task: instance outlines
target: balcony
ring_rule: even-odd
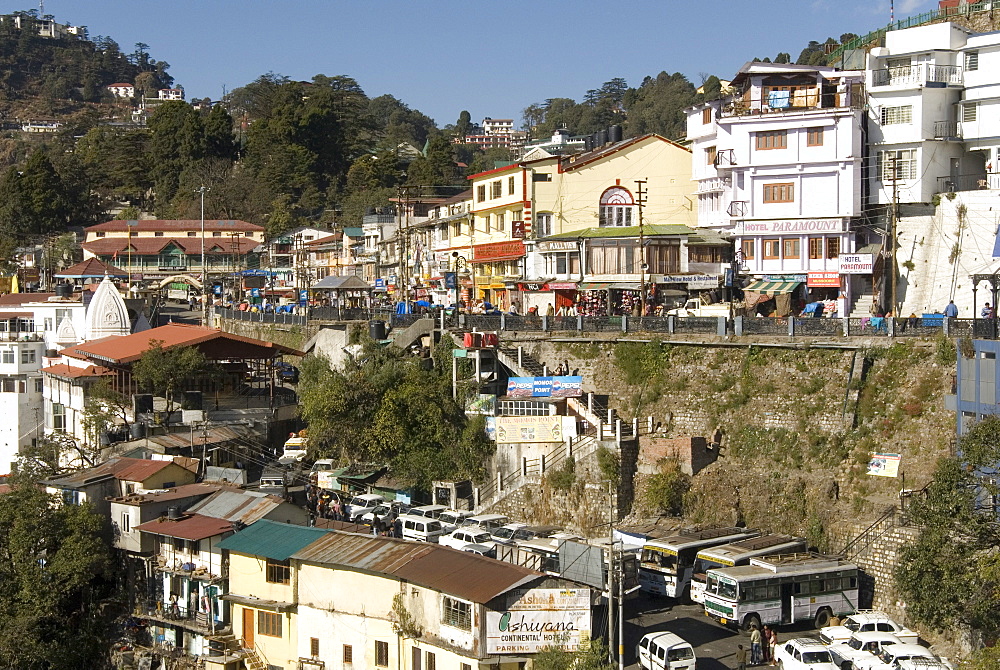
[[[735,155],[733,149],[722,149],[717,152],[713,162],[716,169],[730,169],[737,164],[735,160]]]
[[[956,175],[944,177],[939,177],[937,181],[938,192],[952,193],[956,192],[978,190],[995,190],[1000,189],[1000,173],[995,172],[987,173]]]
[[[927,64],[905,66],[888,68],[872,71],[872,87],[896,86],[905,87],[917,87],[921,86],[934,87],[944,87],[950,85],[962,86],[963,80],[962,67]]]
[[[158,623],[170,626],[176,626],[205,635],[219,635],[230,631],[230,626],[222,620],[212,616],[206,612],[194,610],[181,603],[172,603],[161,598],[147,600],[139,604],[139,611],[144,613],[144,617]]]
[[[945,140],[961,140],[962,136],[959,125],[957,121],[936,121],[933,127],[934,138]]]
[[[862,85],[856,85],[843,92],[822,92],[818,89],[801,89],[793,91],[774,92],[759,98],[750,97],[749,93],[727,105],[721,110],[720,117],[740,117],[767,114],[800,113],[814,110],[853,109],[863,109],[866,101]],[[761,95],[761,91],[755,90],[756,95]],[[776,95],[783,92],[787,95]]]
[[[749,208],[748,206],[750,204],[746,201],[732,201],[727,208],[727,214],[731,217],[746,217]]]

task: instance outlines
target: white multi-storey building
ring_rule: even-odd
[[[733,237],[743,272],[755,280],[746,289],[768,295],[787,292],[804,299],[841,299],[838,309],[843,313],[852,297],[870,291],[871,283],[840,276],[840,254],[854,252],[855,239],[850,223],[862,214],[863,135],[862,124],[865,102],[862,71],[837,71],[829,67],[766,63],[747,63],[733,80],[731,97],[698,105],[688,109],[687,134],[692,143],[692,177],[697,183],[699,225]]]

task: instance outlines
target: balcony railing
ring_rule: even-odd
[[[995,172],[987,173],[979,173],[947,176],[938,178],[938,191],[947,193],[952,192],[979,190],[1000,189],[1000,173]]]
[[[731,217],[743,217],[747,215],[748,209],[748,201],[732,201],[727,208],[727,214]]]
[[[891,86],[920,86],[930,84],[959,85],[963,84],[963,75],[962,68],[958,66],[953,66],[926,64],[918,64],[873,70],[872,87]]]
[[[789,96],[767,96],[760,98],[738,98],[721,110],[721,116],[726,117],[782,113],[797,113],[809,110],[824,109],[862,109],[865,103],[865,97],[859,84],[844,92],[820,92],[816,89],[805,89],[789,92]]]
[[[718,169],[723,169],[732,167],[736,165],[734,150],[731,149],[718,150],[714,160],[714,166]]]
[[[936,121],[933,127],[934,139],[961,139],[960,127],[957,121]]]

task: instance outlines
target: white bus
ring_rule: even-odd
[[[639,582],[641,590],[656,595],[663,595],[687,602],[690,598],[690,581],[697,552],[704,548],[726,544],[736,541],[755,537],[761,534],[759,530],[734,527],[701,529],[700,530],[682,529],[675,535],[660,539],[646,541],[641,552],[639,570]]]
[[[762,556],[806,551],[807,546],[806,539],[782,534],[769,534],[753,538],[705,549],[698,552],[693,570],[691,586],[691,599],[696,603],[702,604],[704,600],[705,579],[708,569],[749,565],[750,559]]]
[[[858,607],[858,593],[859,571],[857,565],[834,556],[826,556],[813,553],[792,553],[750,559],[750,565],[708,570],[704,599],[705,613],[724,625],[746,629],[752,626],[787,624],[810,620],[818,629],[827,626],[833,614],[841,616],[855,612]]]

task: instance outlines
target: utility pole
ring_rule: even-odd
[[[646,313],[645,271],[646,269],[644,235],[643,228],[643,213],[646,197],[648,190],[643,189],[648,180],[643,179],[641,180],[635,180],[636,186],[636,201],[638,212],[639,241],[640,285],[640,317],[644,317]]]
[[[898,317],[897,302],[897,278],[896,255],[896,231],[898,215],[898,173],[899,165],[896,154],[894,152],[891,157],[892,183],[892,201],[890,211],[890,222],[889,249],[888,257],[890,261],[890,293],[891,303],[890,307],[893,317]]]
[[[201,234],[201,264],[202,286],[202,326],[208,326],[208,274],[206,265],[205,246],[205,193],[211,189],[203,185],[194,191],[200,194]]]

